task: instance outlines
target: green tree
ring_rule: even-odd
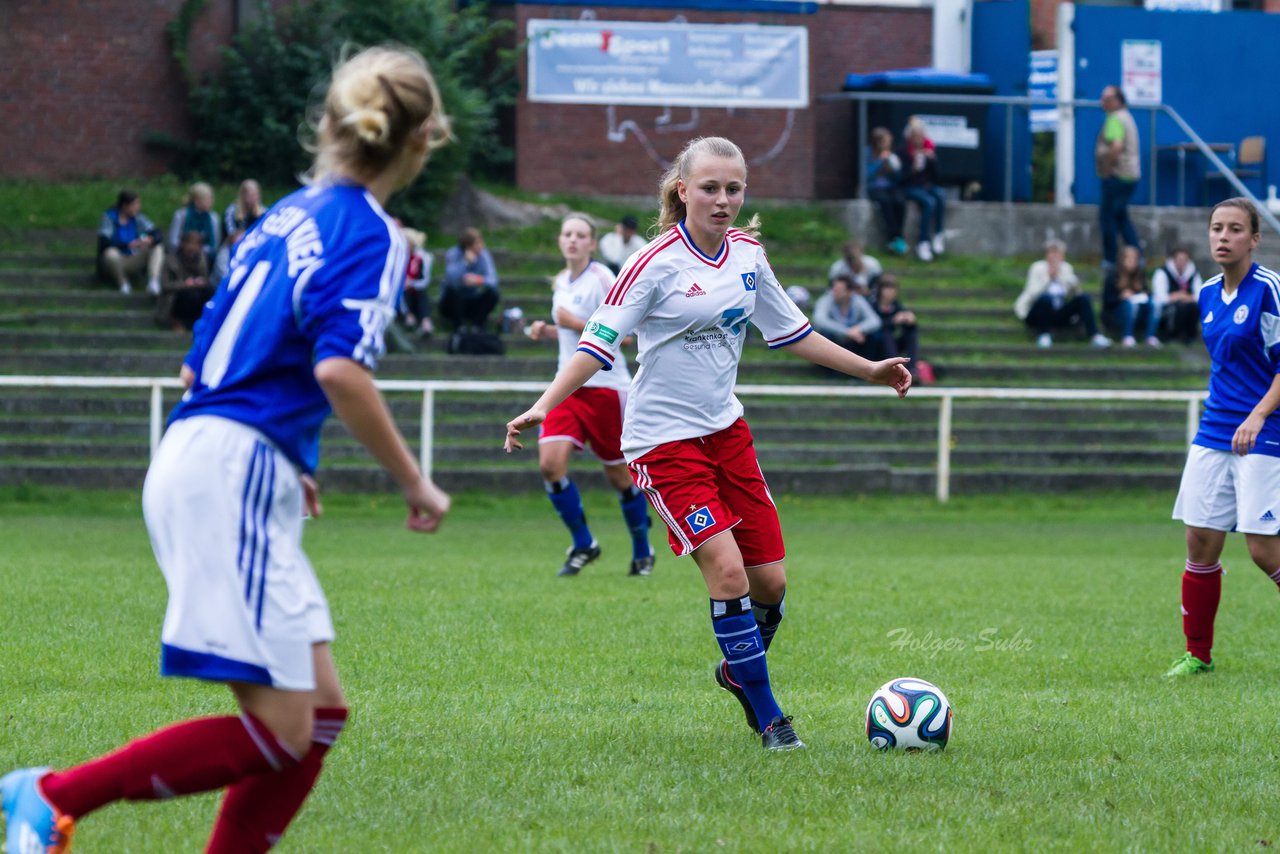
[[[196,80],[187,61],[187,38],[207,0],[188,0],[170,27],[175,59],[189,83],[188,107],[195,133],[191,140],[154,136],[151,141],[173,152],[175,171],[183,175],[230,181],[251,176],[270,184],[287,185],[306,169],[311,157],[299,143],[308,137],[306,121],[323,96],[323,87],[336,60],[354,47],[393,42],[419,49],[431,65],[454,128],[455,142],[434,154],[426,175],[394,200],[392,210],[414,223],[429,224],[461,173],[489,176],[503,175],[512,163],[512,152],[499,135],[498,112],[513,103],[518,86],[514,72],[515,51],[500,46],[512,29],[509,23],[492,21],[483,3],[452,10],[445,0],[384,0],[376,4],[354,0],[314,0],[297,3],[276,15],[264,2],[258,22],[245,27],[222,53],[219,69]]]

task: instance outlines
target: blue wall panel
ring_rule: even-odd
[[[1028,0],[989,0],[973,4],[971,70],[989,75],[997,95],[1027,95],[1031,38]],[[1004,200],[1005,193],[1006,106],[991,105],[983,138],[985,145],[983,199]],[[1017,106],[1013,109],[1012,180],[1012,200],[1028,201],[1031,189],[1031,139],[1027,109]]]
[[[1280,55],[1272,47],[1280,38],[1280,15],[1251,12],[1212,13],[1147,11],[1143,9],[1077,5],[1075,11],[1076,68],[1075,98],[1097,99],[1105,85],[1121,83],[1121,43],[1127,39],[1150,39],[1162,42],[1162,100],[1179,113],[1206,142],[1237,143],[1246,135],[1265,135],[1270,149],[1280,143],[1280,112],[1274,108],[1271,83],[1280,77]],[[1075,199],[1082,203],[1097,203],[1099,191],[1093,163],[1093,144],[1104,118],[1101,109],[1076,109]],[[1178,162],[1175,152],[1157,153],[1157,203],[1178,204]],[[1143,179],[1135,194],[1135,204],[1147,204],[1150,198],[1150,111],[1133,108],[1142,146]],[[1199,205],[1205,159],[1196,153],[1186,158],[1185,202]],[[1155,133],[1157,146],[1187,142],[1187,138],[1172,120],[1159,115]],[[1229,185],[1217,181],[1211,203],[1225,195]],[[1255,180],[1248,183],[1251,190],[1265,198],[1266,187]],[[1274,171],[1268,163],[1267,183],[1276,183]]]

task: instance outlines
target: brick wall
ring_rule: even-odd
[[[41,2],[4,2],[0,25],[0,159],[0,176],[16,178],[127,177],[162,173],[167,165],[164,157],[146,149],[142,141],[150,130],[184,137],[189,132],[185,108],[186,93],[164,29],[181,7],[181,0],[45,0]],[[193,65],[198,70],[213,68],[220,48],[231,40],[235,0],[210,0],[193,32],[190,46]]]
[[[752,195],[769,198],[843,198],[853,194],[857,155],[853,138],[851,102],[819,103],[817,96],[841,90],[845,74],[924,66],[931,64],[931,9],[825,6],[815,15],[752,15],[751,23],[809,27],[811,106],[788,115],[788,110],[697,108],[694,129],[664,132],[654,123],[663,109],[628,106],[615,107],[615,122],[636,121],[659,158],[668,163],[687,139],[703,134],[731,137],[745,152],[750,167],[749,182]],[[625,195],[654,195],[663,166],[632,133],[619,142],[608,141],[609,110],[608,106],[530,103],[521,98],[516,109],[517,184],[532,191]],[[501,11],[512,16],[522,38],[529,18],[579,18],[585,7],[523,5]],[[664,21],[672,19],[674,10],[620,8],[594,10],[601,20]],[[742,14],[684,11],[683,16],[693,23],[743,23]],[[695,110],[673,107],[670,118],[675,125],[694,121]]]

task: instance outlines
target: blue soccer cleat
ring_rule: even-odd
[[[69,852],[74,825],[73,818],[58,813],[45,799],[36,784],[48,772],[49,768],[30,768],[13,771],[0,780],[0,794],[6,819],[5,851],[9,854],[63,854]]]

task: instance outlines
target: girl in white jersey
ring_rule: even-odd
[[[449,498],[420,473],[371,377],[405,272],[405,241],[382,204],[419,174],[431,150],[444,142],[449,132],[436,85],[421,55],[405,49],[373,48],[356,55],[336,70],[325,100],[311,185],[282,201],[240,241],[229,274],[208,306],[182,370],[188,389],[148,471],[143,500],[148,531],[170,593],[162,637],[162,672],[227,683],[241,708],[238,715],[194,719],[164,728],[83,765],[60,771],[36,768],[12,772],[1,784],[9,852],[67,851],[76,820],[117,800],[151,800],[226,788],[207,852],[265,852],[279,839],[309,793],[346,718],[346,704],[328,646],[334,635],[327,605],[301,545],[302,509],[320,515],[314,471],[321,425],[331,408],[402,487],[411,531],[434,532],[449,508]],[[194,850],[196,842],[167,838],[157,829],[156,850]]]
[[[623,412],[631,379],[623,358],[613,371],[594,376],[549,413],[540,428],[539,465],[548,497],[573,537],[559,576],[575,575],[602,554],[600,546],[590,532],[577,486],[567,475],[572,452],[589,444],[602,464],[607,481],[620,493],[621,510],[632,537],[633,551],[629,576],[649,576],[656,558],[648,539],[649,519],[645,497],[634,484],[620,448]],[[592,259],[596,248],[596,227],[585,214],[572,213],[563,218],[558,244],[567,266],[554,279],[553,322],[534,321],[527,331],[533,340],[551,340],[559,342],[559,370],[572,358],[586,323],[616,281],[610,269]]]
[[[1173,513],[1186,527],[1187,560],[1182,581],[1182,611],[1186,650],[1165,675],[1182,678],[1214,670],[1211,652],[1214,624],[1220,597],[1223,571],[1220,560],[1228,531],[1243,532],[1252,561],[1280,586],[1280,413],[1280,298],[1280,275],[1253,262],[1252,253],[1260,239],[1258,212],[1247,199],[1235,198],[1218,203],[1210,214],[1209,236],[1212,253],[1222,272],[1205,283],[1198,298],[1202,334],[1212,361],[1208,395],[1198,431],[1190,447]]]
[[[664,176],[660,188],[659,236],[629,260],[605,300],[586,325],[576,352],[533,407],[507,424],[506,450],[521,449],[520,433],[543,422],[550,411],[602,369],[618,363],[620,338],[634,330],[639,338],[638,371],[629,392],[621,444],[635,480],[668,527],[671,547],[677,555],[693,554],[709,591],[713,629],[724,658],[714,671],[718,684],[735,695],[766,749],[786,750],[804,747],[771,692],[765,654],[783,616],[785,554],[777,513],[756,458],[752,438],[733,390],[747,321],[758,328],[771,348],[784,347],[809,361],[907,393],[912,380],[902,357],[871,363],[814,332],[777,280],[755,235],[760,222],[753,218],[745,230],[731,228],[744,200],[747,167],[739,147],[725,138],[709,137],[688,142]]]

